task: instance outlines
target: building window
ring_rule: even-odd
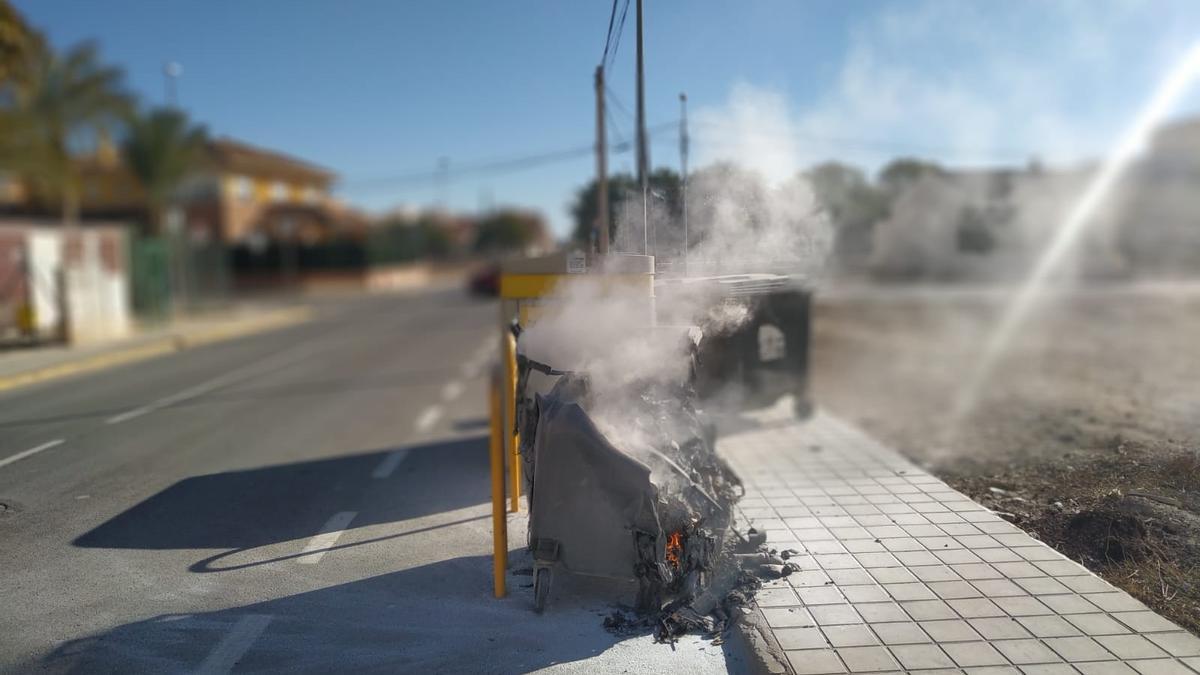
[[[272,186],[272,198],[277,201],[283,201],[287,200],[287,184],[281,181],[276,181]]]
[[[243,200],[250,200],[253,196],[253,187],[251,179],[245,176],[237,176],[234,181],[234,190],[236,198]]]

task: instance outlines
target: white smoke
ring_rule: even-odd
[[[726,107],[700,111],[700,116],[724,131],[721,137],[699,136],[700,146],[714,145],[704,156],[718,163],[693,173],[688,184],[689,237],[688,268],[692,277],[709,274],[789,273],[812,281],[819,277],[832,244],[832,229],[817,204],[792,147],[788,113],[780,96],[746,87],[736,87]],[[689,345],[705,335],[730,331],[745,322],[751,313],[743,302],[725,297],[715,284],[676,284],[670,293],[651,299],[649,286],[614,283],[601,273],[573,279],[547,300],[521,338],[521,349],[528,357],[560,369],[582,372],[589,377],[594,404],[590,413],[620,446],[636,447],[641,441],[625,421],[639,402],[630,398],[629,386],[637,381],[684,382],[691,366]],[[617,241],[638,251],[644,235],[640,197],[636,206],[616,209]],[[664,233],[678,234],[679,222],[656,205],[651,211],[655,226]],[[672,326],[656,325],[665,317]]]

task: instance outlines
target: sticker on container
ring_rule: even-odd
[[[574,251],[567,254],[567,274],[581,274],[586,273],[586,258],[583,252],[579,251]]]

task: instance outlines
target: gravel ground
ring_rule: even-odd
[[[946,481],[1082,563],[1188,629],[1200,633],[1200,375],[1200,285],[1142,283],[1057,293],[1045,299],[987,382],[973,412],[957,425],[949,420],[964,379],[979,360],[982,347],[1008,294],[1001,290],[961,288],[833,288],[818,298],[814,322],[814,391],[816,400],[927,466]]]

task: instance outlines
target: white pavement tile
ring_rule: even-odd
[[[952,668],[956,665],[941,648],[932,644],[923,644],[921,645],[903,645],[890,647],[892,653],[904,668],[909,670],[943,668]]]
[[[960,642],[962,643],[941,644],[942,649],[951,657],[959,667],[999,666],[1008,664],[1008,660],[987,642]]]
[[[895,669],[899,666],[887,648],[875,646],[857,646],[837,649],[837,652],[844,662],[848,670],[853,673],[864,672],[884,672]]]
[[[889,645],[930,643],[931,639],[920,627],[917,623],[909,622],[871,624],[871,628],[876,634],[882,643]]]
[[[854,568],[850,569],[829,570],[828,575],[832,581],[840,587],[862,585],[874,585],[877,583],[867,570],[863,569]],[[869,600],[864,600],[864,602],[869,602]]]
[[[783,628],[775,631],[775,636],[780,645],[784,650],[823,648],[828,646],[825,637],[817,627],[797,627],[795,628]]]
[[[1094,638],[1107,649],[1119,658],[1127,660],[1145,658],[1160,658],[1168,656],[1165,652],[1145,637],[1138,635],[1117,635],[1113,636],[1101,636]]]
[[[1200,656],[1200,639],[1189,633],[1181,631],[1179,632],[1150,634],[1145,637],[1173,656],[1180,657],[1191,657]]]
[[[1061,637],[1045,639],[1044,643],[1052,649],[1067,662],[1074,663],[1090,661],[1098,661],[1111,660],[1114,656],[1106,650],[1091,638],[1082,636],[1074,637]]]
[[[1192,675],[1188,668],[1174,660],[1152,659],[1154,660],[1135,660],[1127,662],[1138,672],[1144,675]]]
[[[773,628],[804,627],[815,626],[815,622],[807,610],[800,607],[773,607],[769,608],[762,608],[762,612],[769,626]]]
[[[982,639],[971,627],[967,622],[959,619],[951,619],[949,620],[927,621],[919,622],[920,627],[937,643],[975,641]]]
[[[966,599],[951,600],[947,601],[948,605],[963,618],[977,618],[1006,617],[1005,612],[987,598],[970,598]]]
[[[987,640],[1012,639],[1020,639],[1033,637],[1015,618],[1005,616],[1003,617],[977,618],[968,620],[972,627]]]
[[[740,510],[777,545],[805,551],[794,559],[802,570],[758,593],[758,605],[797,673],[962,672],[972,675],[1081,673],[1087,675],[1200,673],[1200,640],[1033,537],[959,493],[852,426],[823,413],[806,422],[790,422],[781,409],[758,418],[762,425],[719,437],[718,450],[727,457],[748,488]]]
[[[989,643],[998,650],[1012,663],[1018,665],[1061,662],[1061,658],[1037,639],[1019,639],[1017,640],[997,640]]]
[[[893,602],[885,602],[881,603],[869,603],[855,604],[855,608],[863,620],[870,624],[885,622],[903,622],[909,620],[908,614],[897,604]]]
[[[807,649],[805,650],[787,652],[789,661],[797,675],[824,675],[834,673],[843,673],[847,670],[833,649]]]
[[[845,647],[875,646],[879,644],[878,639],[868,626],[864,624],[852,624],[848,625],[842,625],[826,626],[821,629],[830,645],[838,648]]]

